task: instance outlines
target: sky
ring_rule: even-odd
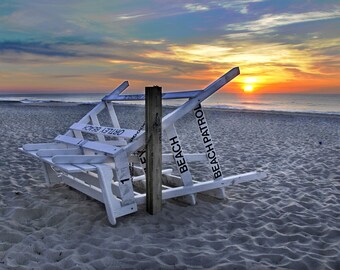
[[[128,79],[130,92],[143,92],[145,86],[156,85],[162,86],[164,92],[180,90],[202,89],[233,67],[239,66],[242,73],[222,90],[227,92],[286,93],[340,93],[340,0],[245,0],[211,1],[121,0],[0,0],[0,93],[29,92],[109,92],[122,82]]]

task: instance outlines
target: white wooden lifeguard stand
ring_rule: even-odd
[[[121,94],[129,85],[127,80],[109,94],[78,122],[74,123],[64,135],[58,135],[52,143],[26,144],[20,149],[42,161],[47,184],[62,182],[82,192],[95,199],[104,203],[110,223],[114,225],[117,218],[137,211],[137,205],[145,203],[146,195],[142,190],[145,185],[145,176],[144,171],[146,167],[145,160],[145,130],[134,130],[122,128],[117,118],[113,105],[111,101],[120,101],[145,100],[144,94],[125,95]],[[188,99],[186,102],[162,118],[162,130],[166,133],[173,154],[162,154],[163,162],[173,161],[177,167],[179,176],[172,174],[172,169],[162,169],[162,200],[178,197],[192,205],[196,203],[196,193],[203,192],[221,199],[225,198],[225,187],[236,184],[264,178],[266,174],[262,172],[251,172],[233,176],[223,177],[222,171],[201,104],[206,99],[239,74],[239,68],[235,67],[202,90],[162,93],[162,99]],[[183,153],[182,146],[174,125],[178,120],[190,112],[194,114],[206,153],[194,154]],[[212,179],[207,181],[194,181],[191,176],[189,163],[194,161],[207,162],[211,169]],[[99,122],[98,113],[107,112],[113,126],[101,126]]]

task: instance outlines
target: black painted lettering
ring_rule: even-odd
[[[199,127],[201,134],[203,133],[203,130],[207,130],[209,128],[206,126],[202,126],[204,127]]]
[[[205,147],[206,152],[210,165],[212,171],[215,179],[222,177],[222,173],[220,167],[210,134],[209,130],[201,104],[198,104],[196,108],[194,110],[194,114],[196,118],[198,126],[199,129],[201,134],[203,143]]]
[[[206,144],[212,140],[207,136],[204,136],[203,139],[204,144]]]
[[[218,164],[216,156],[215,155],[213,159],[211,159],[210,164]]]
[[[172,151],[173,151],[177,166],[181,174],[184,173],[188,171],[188,166],[186,165],[186,161],[185,159],[177,136],[170,138],[169,140],[172,147]]]
[[[178,151],[176,155],[175,154],[175,158],[184,158],[182,154],[182,151]]]
[[[188,171],[188,169],[187,165],[184,165],[179,168],[180,173],[184,173]]]
[[[201,109],[201,104],[197,104],[199,105],[193,110],[196,110]]]
[[[218,172],[214,172],[214,179],[216,179],[222,176],[222,175],[221,171],[216,171]]]
[[[113,135],[111,134],[115,131],[111,128],[109,128],[108,133],[108,134]]]
[[[202,134],[202,136],[206,137],[210,136],[209,133],[209,131],[207,127],[206,129]]]
[[[196,118],[202,118],[203,116],[203,111],[201,110],[197,110],[195,113]]]
[[[110,130],[107,128],[103,128],[105,129],[101,130],[101,133],[105,134]]]
[[[178,144],[176,144],[172,146],[172,151],[176,153],[180,151],[181,150],[181,146]]]
[[[215,172],[219,170],[220,170],[220,168],[219,164],[215,164],[217,165],[214,165],[211,167],[213,172]]]
[[[215,158],[216,154],[214,150],[210,151],[207,153],[208,158],[211,159]]]
[[[211,144],[204,146],[206,147],[206,151],[207,153],[211,151],[215,151],[214,150],[212,142]]]
[[[121,130],[118,130],[117,134],[118,136],[124,133],[126,131],[123,129],[119,129]]]
[[[184,157],[183,159],[178,159],[176,162],[179,167],[181,167],[181,166],[186,164]]]
[[[200,126],[206,124],[206,122],[204,118],[200,118],[199,120],[198,118],[198,125]]]
[[[146,157],[144,156],[139,158],[141,159],[140,160],[141,164],[146,164]]]
[[[176,144],[178,144],[179,143],[178,138],[177,136],[174,137],[169,139],[171,145]]]
[[[125,179],[119,181],[123,184],[127,181],[129,181],[129,178]]]

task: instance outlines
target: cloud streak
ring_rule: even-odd
[[[205,5],[197,4],[186,4],[185,3],[184,8],[191,12],[209,11],[209,7]]]
[[[310,22],[315,21],[333,19],[340,18],[340,9],[335,11],[323,12],[311,12],[295,14],[290,13],[274,14],[267,14],[263,15],[260,19],[252,21],[244,22],[245,23],[232,24],[225,27],[226,30],[234,31],[239,32],[237,31],[241,31],[258,32],[267,33],[274,28],[293,24]]]
[[[68,51],[59,47],[61,45],[54,44],[50,44],[39,42],[20,42],[6,41],[4,42],[0,42],[0,54],[5,54],[8,52],[19,54],[25,53],[29,54],[45,56],[52,57],[62,57],[66,58],[73,57],[77,57],[78,53],[75,51]]]

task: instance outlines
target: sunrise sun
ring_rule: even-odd
[[[248,93],[253,92],[253,86],[251,85],[245,85],[243,89],[244,91],[244,92]]]
[[[248,77],[244,79],[244,83],[243,90],[245,93],[250,93],[254,91],[254,85],[257,81],[258,80],[254,77]]]

